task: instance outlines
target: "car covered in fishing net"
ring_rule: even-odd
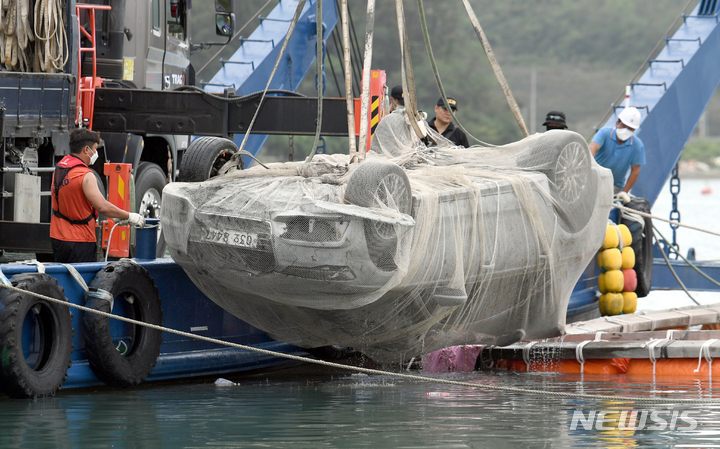
[[[549,131],[501,147],[457,147],[430,130],[434,145],[427,146],[410,131],[405,115],[394,113],[385,118],[376,132],[371,151],[362,159],[345,155],[316,155],[311,162],[287,162],[236,170],[199,182],[173,182],[163,191],[162,231],[172,257],[207,296],[227,311],[268,333],[272,338],[307,348],[337,346],[357,349],[379,362],[402,362],[421,354],[454,344],[507,344],[521,339],[555,336],[563,330],[567,306],[573,287],[601,244],[612,200],[612,178],[610,172],[595,163],[582,136],[568,131]],[[189,154],[202,155],[206,167],[195,172],[212,175],[236,148],[230,141],[205,137]]]

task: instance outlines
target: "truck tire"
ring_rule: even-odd
[[[217,137],[208,136],[198,138],[191,143],[185,152],[182,159],[178,181],[183,182],[201,182],[216,176],[224,164],[236,153],[238,149],[234,142],[230,140]],[[240,168],[244,170],[244,165],[241,158]]]
[[[73,341],[72,314],[67,306],[35,297],[25,293],[2,289],[0,293],[0,391],[14,398],[52,397],[67,377],[67,372],[71,364],[71,355],[73,351]],[[45,273],[26,273],[13,276],[11,280],[12,285],[21,289],[66,301],[63,288],[59,286],[56,279]]]
[[[124,388],[136,385],[144,380],[151,372],[157,362],[162,341],[162,332],[142,326],[129,324],[93,313],[89,312],[83,314],[82,324],[85,352],[90,366],[97,377],[109,386]],[[128,260],[122,260],[108,265],[98,272],[89,287],[109,291],[114,299],[112,310],[109,301],[95,297],[89,297],[86,306],[96,310],[120,315],[143,322],[162,326],[162,310],[158,290],[152,278],[144,268]]]
[[[145,161],[143,161],[138,166],[135,177],[135,181],[136,203],[135,208],[136,212],[146,218],[160,218],[161,213],[162,191],[167,183],[166,173],[157,164]],[[158,228],[158,244],[156,253],[161,255],[165,253],[165,243],[162,237],[162,229]]]
[[[347,186],[345,194],[345,200],[356,205],[366,207],[379,207],[378,201],[387,206],[396,208],[404,214],[411,214],[412,200],[410,181],[402,168],[395,164],[384,162],[363,162],[352,174]],[[385,271],[392,271],[396,269],[394,258],[397,246],[397,237],[395,228],[392,224],[381,223],[371,220],[364,221],[366,243],[370,259],[379,268]]]

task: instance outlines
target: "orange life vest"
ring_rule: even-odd
[[[82,187],[84,176],[92,170],[77,156],[71,154],[64,157],[58,164],[54,173],[51,187],[53,215],[51,219],[50,237],[59,240],[75,242],[96,242],[95,230],[97,213],[85,196]]]

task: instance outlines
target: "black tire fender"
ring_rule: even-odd
[[[383,205],[394,208],[405,214],[410,214],[412,210],[412,192],[409,180],[403,169],[395,164],[387,162],[364,162],[357,167],[349,179],[344,196],[345,200],[352,204],[365,207],[377,207]],[[370,258],[375,265],[382,270],[391,271],[397,268],[394,262],[394,256],[396,251],[397,239],[394,227],[389,224],[381,223],[365,219],[364,224],[366,241]]]
[[[139,384],[149,375],[157,362],[162,341],[162,332],[148,327],[126,323],[115,320],[111,323],[110,318],[85,311],[82,321],[82,332],[86,356],[90,366],[97,377],[109,386],[124,388]],[[150,274],[142,267],[128,260],[121,260],[109,264],[97,273],[89,287],[108,291],[114,299],[113,311],[122,313],[125,317],[160,326],[162,325],[162,310],[158,290]],[[112,313],[110,301],[88,295],[86,306],[103,312]],[[123,335],[114,335],[118,329],[112,325],[122,322]]]
[[[73,341],[72,314],[67,306],[8,289],[0,289],[0,391],[14,398],[52,397],[61,386],[71,365],[71,357],[73,350]],[[14,287],[65,301],[64,290],[51,275],[43,273],[24,273],[12,277],[11,282]],[[34,343],[28,348],[23,348],[24,336],[27,342],[28,333],[34,333]]]
[[[185,182],[201,182],[216,176],[222,167],[238,150],[234,142],[228,139],[209,136],[205,136],[194,140],[183,154],[178,181]],[[244,165],[241,158],[240,168],[244,170]]]

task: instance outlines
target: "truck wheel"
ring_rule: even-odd
[[[405,214],[410,214],[412,206],[411,186],[406,174],[400,167],[393,163],[379,162],[365,162],[356,169],[348,182],[345,194],[345,200],[356,205],[366,207],[378,207],[382,205],[394,208]],[[366,242],[370,258],[377,267],[386,271],[392,271],[396,269],[394,258],[397,246],[397,235],[394,225],[366,219],[364,223]]]
[[[145,161],[140,163],[136,171],[135,181],[136,201],[135,210],[141,215],[146,218],[160,218],[161,211],[162,191],[167,183],[165,172],[155,163]],[[158,243],[157,254],[164,254],[165,250],[165,245],[164,240],[161,236],[162,229],[158,229]]]
[[[224,164],[229,161],[232,155],[236,153],[238,149],[234,142],[223,138],[206,136],[198,138],[191,143],[183,155],[178,181],[185,182],[201,182],[216,176]],[[240,168],[244,170],[244,165],[241,158],[241,163]]]

